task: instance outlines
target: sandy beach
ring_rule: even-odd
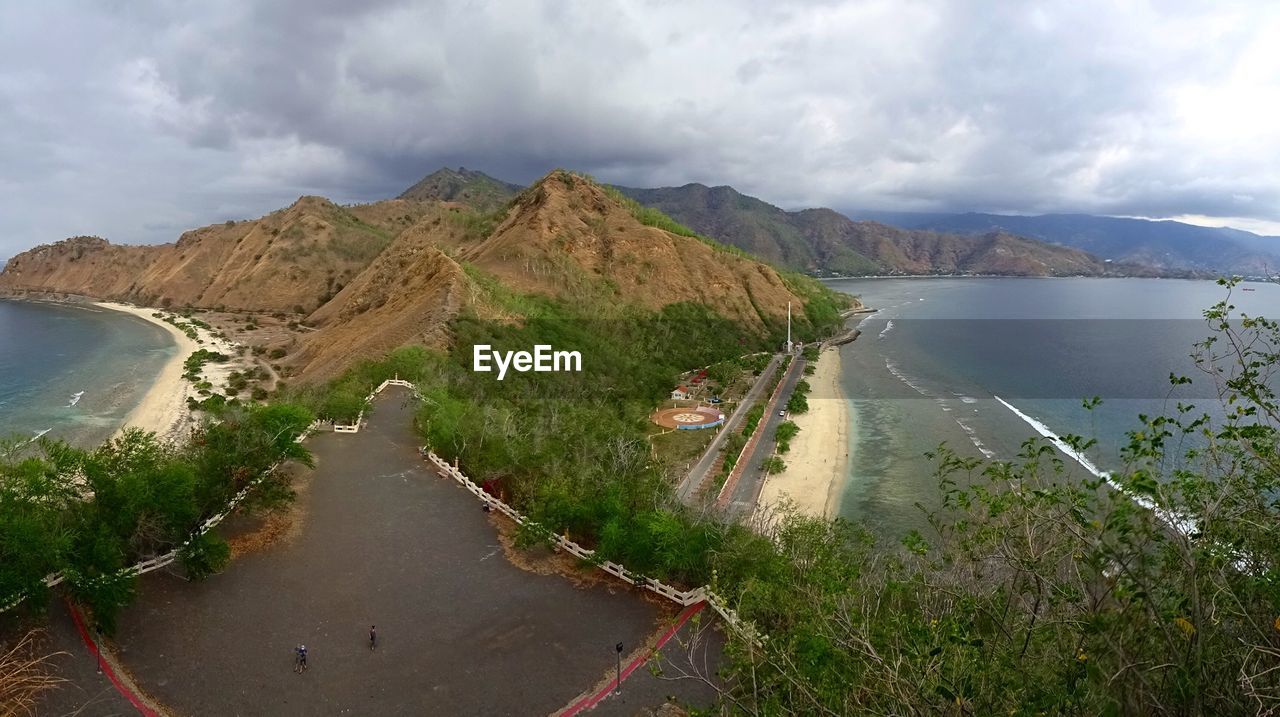
[[[816,517],[832,517],[838,512],[840,495],[848,467],[850,418],[847,404],[840,386],[841,365],[838,349],[828,349],[820,355],[813,375],[807,378],[811,386],[808,412],[792,418],[801,431],[790,443],[790,451],[782,456],[788,468],[781,473],[767,477],[762,489],[759,502],[763,506],[776,505],[785,499],[792,501],[801,513]]]
[[[188,395],[193,395],[191,385],[183,378],[184,362],[199,346],[176,327],[153,316],[157,310],[109,302],[94,302],[95,306],[102,308],[131,314],[163,328],[171,334],[177,346],[177,350],[164,366],[138,405],[126,416],[125,427],[135,427],[158,434],[162,439],[173,440],[180,438],[194,420],[186,403]]]

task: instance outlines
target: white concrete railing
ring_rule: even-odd
[[[367,404],[371,403],[377,395],[387,387],[391,385],[405,387],[411,389],[415,396],[421,398],[415,385],[408,381],[399,379],[395,378],[386,380],[375,389],[366,397],[365,402]],[[334,424],[332,431],[342,433],[358,433],[363,423],[364,410],[361,410],[356,420],[353,424]]]
[[[764,639],[749,622],[742,620],[726,601],[704,586],[685,591],[681,591],[660,581],[630,572],[622,565],[609,561],[599,561],[593,551],[586,549],[574,542],[534,523],[502,501],[490,495],[458,469],[442,459],[429,449],[423,448],[421,452],[429,462],[487,504],[521,525],[533,525],[551,537],[556,547],[589,562],[632,585],[637,585],[664,597],[681,606],[687,606],[706,601],[732,629],[758,645],[762,644]]]
[[[682,606],[692,605],[707,599],[705,587],[682,591],[651,578],[628,571],[625,566],[609,561],[599,560],[592,551],[531,521],[501,500],[490,495],[459,470],[429,450],[422,449],[423,455],[437,468],[491,507],[506,515],[520,525],[530,525],[549,536],[556,547],[591,563],[630,584],[639,586],[664,597]]]

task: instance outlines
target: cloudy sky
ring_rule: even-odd
[[[560,165],[628,185],[728,184],[787,208],[814,206],[937,211],[1074,212],[1185,218],[1280,234],[1280,3],[1074,0],[1029,3],[964,0],[862,2],[565,0],[551,1],[266,0],[254,2],[96,0],[77,3],[51,1],[0,6],[0,256],[75,234],[92,233],[125,243],[171,241],[186,227],[263,214],[307,193],[347,202],[387,198],[441,165],[477,168],[522,183]]]

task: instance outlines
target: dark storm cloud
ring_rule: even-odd
[[[13,4],[0,11],[0,190],[0,256],[73,233],[100,233],[119,241],[170,241],[178,227],[262,214],[308,192],[350,202],[391,196],[439,165],[476,167],[512,181],[526,182],[559,165],[627,184],[727,183],[781,205],[1032,212],[1077,211],[1146,216],[1200,215],[1280,222],[1280,141],[1270,123],[1280,106],[1280,62],[1267,44],[1280,28],[1280,15],[1268,2],[1176,3],[1053,2],[997,5],[976,0],[853,2],[444,2],[291,1]]]

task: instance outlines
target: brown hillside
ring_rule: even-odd
[[[34,248],[11,258],[0,275],[0,292],[7,294],[44,293],[83,295],[98,298],[114,298],[132,300],[138,277],[153,265],[161,247],[138,247],[116,246],[99,237],[81,236]]]
[[[400,195],[399,199],[406,200],[455,202],[483,211],[492,211],[502,207],[522,190],[521,186],[501,181],[483,173],[460,167],[456,170],[443,168],[425,177]]]
[[[449,344],[448,323],[464,305],[476,304],[471,284],[462,268],[441,249],[466,243],[466,231],[451,215],[456,211],[446,205],[416,207],[421,214],[418,221],[405,230],[364,270],[307,320],[320,329],[302,337],[301,349],[290,361],[306,379],[328,379],[340,373],[357,356],[378,356],[405,344],[418,344],[441,349]]]
[[[789,300],[798,312],[803,301],[788,290],[778,273],[768,265],[719,249],[695,238],[680,236],[640,223],[630,210],[587,179],[562,171],[554,171],[517,197],[507,216],[490,237],[464,253],[464,257],[517,290],[550,294],[571,300],[596,289],[602,281],[614,290],[619,300],[655,309],[673,303],[688,301],[705,304],[725,316],[761,328],[765,317],[784,318]]]
[[[319,197],[303,197],[289,207],[252,221],[228,222],[186,232],[174,245],[117,247],[101,239],[81,236],[14,256],[0,275],[0,294],[73,294],[149,305],[250,312],[305,314],[308,327],[300,327],[295,337],[274,345],[289,348],[284,361],[306,380],[332,378],[360,357],[377,356],[406,343],[442,347],[449,343],[448,324],[464,306],[490,318],[513,318],[497,296],[475,286],[461,262],[468,262],[517,292],[549,294],[567,300],[590,300],[591,307],[629,305],[655,309],[676,302],[696,302],[759,330],[785,316],[788,302],[801,314],[803,302],[771,267],[692,237],[680,236],[641,223],[630,208],[587,179],[557,170],[524,191],[502,215],[484,213],[454,202],[398,199],[345,209]]]
[[[81,237],[40,247],[14,257],[0,276],[0,292],[15,294],[37,293],[78,294],[155,306],[168,305],[239,311],[315,311],[389,245],[398,226],[410,226],[420,218],[424,209],[415,203],[389,202],[390,207],[345,209],[319,197],[303,197],[291,206],[256,220],[212,225],[184,233],[177,243],[153,246],[115,246],[101,239]]]
[[[400,346],[414,344],[443,349],[450,343],[448,325],[470,296],[468,279],[460,267],[437,248],[426,247],[415,252],[388,251],[393,256],[381,257],[344,291],[346,301],[320,329],[303,337],[301,349],[291,361],[305,379],[322,380],[337,376],[357,358],[381,356]]]

